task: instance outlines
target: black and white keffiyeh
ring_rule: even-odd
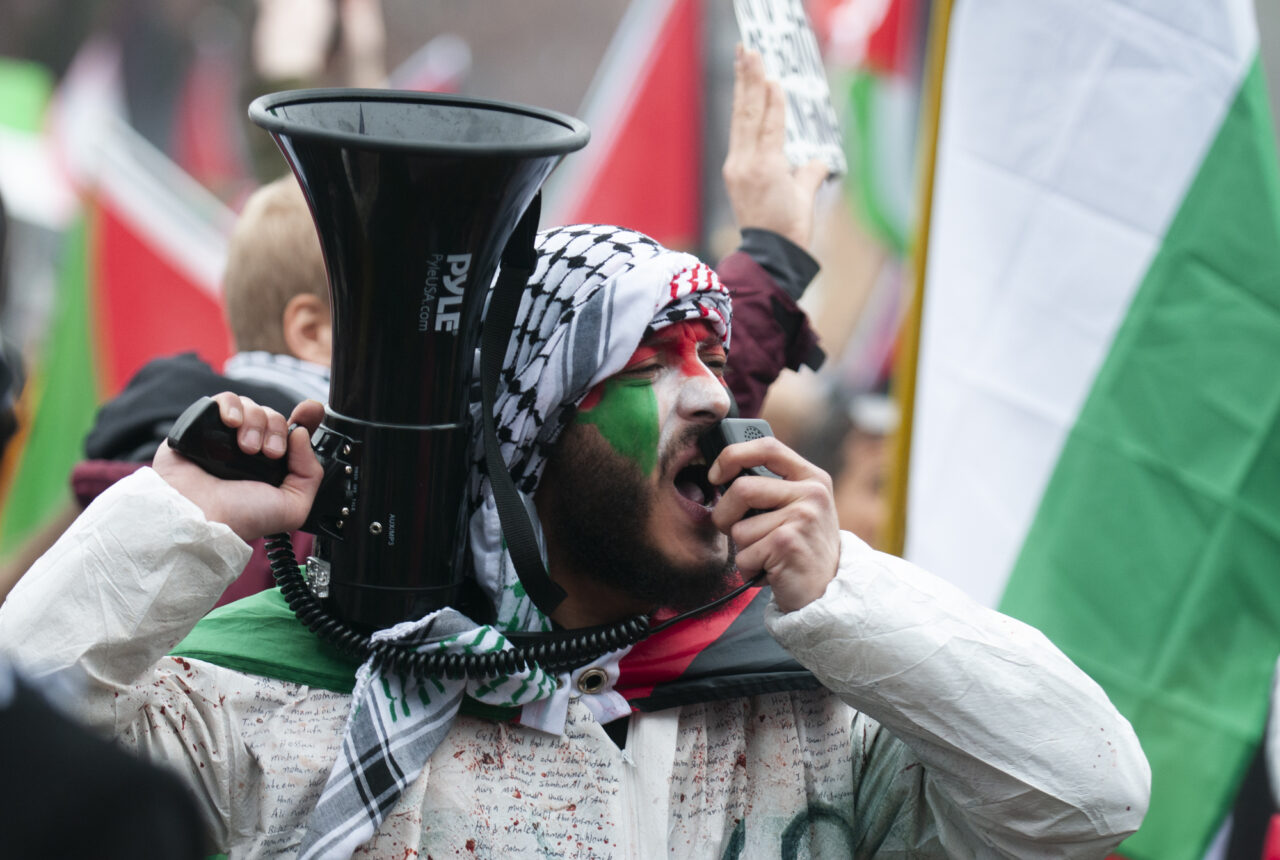
[[[299,858],[346,858],[370,838],[398,800],[404,788],[420,774],[427,760],[448,732],[465,695],[490,705],[513,705],[550,696],[556,680],[539,669],[489,678],[435,678],[419,679],[379,671],[368,662],[357,671],[352,703],[338,759],[314,811],[309,816]],[[451,653],[482,653],[510,648],[506,639],[491,626],[478,624],[448,607],[415,622],[405,622],[373,635],[373,641],[395,640],[421,651],[443,651]]]
[[[288,355],[258,351],[238,352],[229,358],[223,366],[223,375],[232,379],[270,385],[290,393],[297,400],[312,399],[323,403],[327,401],[331,375],[329,367]]]
[[[541,538],[532,498],[549,451],[577,405],[593,386],[622,369],[647,333],[686,319],[705,319],[728,346],[731,299],[713,271],[690,254],[670,251],[642,234],[609,225],[576,225],[539,233],[537,268],[522,299],[504,361],[495,406],[502,454]],[[563,731],[568,699],[555,704],[556,680],[537,668],[513,675],[457,680],[406,677],[379,671],[368,664],[360,668],[338,761],[308,822],[300,857],[347,857],[371,836],[449,730],[464,695],[495,705],[526,706],[520,722],[556,734]],[[479,402],[472,406],[476,436],[470,540],[475,576],[497,608],[496,625],[479,625],[450,608],[378,633],[374,638],[402,641],[422,650],[465,652],[500,650],[511,647],[501,631],[543,631],[552,625],[525,594],[504,545],[497,510],[483,467]],[[628,706],[617,694],[613,707],[625,713]],[[615,666],[621,651],[601,659]]]

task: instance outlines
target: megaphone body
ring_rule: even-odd
[[[469,413],[475,354],[486,298],[505,244],[544,180],[564,154],[585,146],[589,133],[580,121],[553,112],[511,104],[424,93],[343,89],[294,91],[263,96],[250,105],[250,118],[272,134],[301,185],[315,220],[329,278],[333,333],[331,384],[325,419],[312,440],[327,474],[307,525],[317,533],[316,558],[310,561],[312,585],[338,616],[359,627],[379,629],[458,602],[463,584],[472,435]]]

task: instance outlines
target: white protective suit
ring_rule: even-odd
[[[767,629],[828,688],[739,699],[633,715],[627,747],[619,751],[580,698],[571,701],[564,736],[462,716],[363,852],[378,857],[432,856],[755,857],[1103,857],[1143,819],[1149,792],[1150,771],[1133,732],[1099,688],[1036,630],[974,603],[941,580],[844,534],[838,576],[818,601],[789,614],[768,610]],[[146,468],[105,492],[26,576],[0,609],[0,646],[30,670],[46,673],[78,668],[88,675],[82,717],[145,756],[166,762],[187,778],[199,797],[219,849],[237,858],[290,855],[336,757],[351,697],[164,655],[188,632],[242,568],[250,551],[227,527],[213,522]]]

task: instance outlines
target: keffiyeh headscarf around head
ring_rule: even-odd
[[[532,499],[548,453],[578,403],[594,385],[622,369],[648,332],[688,319],[705,319],[728,346],[731,299],[713,271],[693,256],[666,249],[642,234],[611,226],[581,225],[547,230],[537,236],[538,266],[521,300],[498,384],[495,416],[503,456],[542,541]],[[556,682],[537,667],[514,675],[460,680],[411,678],[384,673],[370,663],[360,669],[338,761],[308,822],[300,857],[348,856],[370,837],[447,733],[464,695],[497,705],[544,704],[556,691]],[[482,423],[478,403],[472,405],[476,437],[470,540],[476,578],[497,608],[496,625],[478,625],[450,607],[374,635],[423,650],[480,651],[510,648],[501,631],[542,631],[551,625],[525,594],[504,545],[497,509],[483,468]],[[523,723],[556,733],[563,731],[564,709],[526,707]]]

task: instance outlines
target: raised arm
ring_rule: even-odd
[[[717,272],[734,297],[735,342],[725,376],[744,416],[758,414],[766,390],[783,368],[819,367],[824,357],[803,311],[795,304],[820,267],[807,251],[811,244],[816,193],[828,171],[818,159],[794,170],[785,157],[785,112],[780,85],[766,80],[761,58],[739,46],[735,62],[735,81],[728,151],[722,173],[735,221],[742,235],[742,245],[718,264]]]

